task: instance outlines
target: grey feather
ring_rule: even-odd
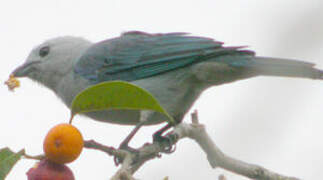
[[[137,85],[151,92],[171,115],[180,121],[203,91],[209,87],[261,75],[294,77],[314,79],[323,79],[323,71],[315,68],[313,64],[301,61],[289,60],[277,58],[257,57],[254,52],[247,50],[242,47],[224,47],[222,43],[209,38],[190,36],[184,33],[152,34],[136,31],[125,33],[121,36],[94,44],[84,39],[75,37],[62,37],[49,40],[34,48],[23,65],[17,68],[13,73],[19,76],[26,76],[44,85],[55,92],[69,108],[74,97],[84,89],[95,83],[112,80],[125,80]],[[86,115],[95,120],[126,125],[134,125],[140,121],[140,111],[128,110],[113,110],[87,113]],[[157,113],[147,113],[148,124],[157,124],[166,120],[163,116]],[[49,50],[48,54],[40,56],[40,49],[47,46]]]

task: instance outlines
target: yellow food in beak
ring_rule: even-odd
[[[19,80],[15,78],[15,76],[11,74],[9,77],[10,78],[6,81],[5,82],[5,83],[8,87],[9,90],[12,91],[16,88],[20,86],[20,82]]]

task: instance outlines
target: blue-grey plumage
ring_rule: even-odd
[[[323,79],[323,72],[313,67],[314,65],[306,62],[276,58],[258,57],[253,51],[247,50],[243,47],[224,47],[222,43],[209,38],[191,36],[185,33],[150,34],[136,31],[132,31],[123,34],[119,37],[93,44],[81,38],[69,37],[56,38],[45,42],[31,52],[25,64],[18,68],[12,73],[18,76],[26,76],[43,84],[54,91],[62,100],[69,107],[74,97],[82,90],[94,84],[107,81],[116,80],[128,81],[149,91],[157,98],[162,105],[176,120],[180,121],[202,92],[209,87],[261,75],[295,77],[315,79]],[[86,115],[96,120],[120,124],[134,125],[140,121],[140,112],[133,110],[115,110],[87,113]],[[156,124],[167,120],[163,116],[157,113],[150,113],[147,117],[147,124]]]
[[[252,55],[252,51],[243,51],[237,50],[241,47],[235,47],[223,48],[221,43],[207,38],[187,36],[183,33],[159,34],[154,35],[138,32],[128,32],[120,37],[100,42],[90,47],[82,56],[75,66],[75,72],[86,78],[94,83],[110,80],[119,80],[132,81],[152,76],[180,68],[226,54],[239,54]]]

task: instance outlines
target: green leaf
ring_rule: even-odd
[[[169,120],[172,124],[174,122],[173,118],[165,111],[159,103],[150,93],[143,89],[130,83],[122,81],[111,81],[109,82],[104,82],[90,87],[86,89],[77,95],[73,100],[71,109],[72,117],[78,113],[83,113],[87,112],[104,110],[119,109],[145,110],[150,110],[158,112],[164,114]]]
[[[0,149],[0,179],[5,179],[5,178],[10,171],[16,163],[19,159],[20,161],[21,156],[25,153],[24,149],[23,149],[17,153],[15,153],[8,148],[2,148],[4,149]]]

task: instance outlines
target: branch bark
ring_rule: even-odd
[[[201,148],[205,153],[212,168],[222,168],[235,173],[252,179],[263,180],[299,180],[298,178],[285,176],[269,170],[263,167],[238,160],[228,156],[221,151],[215,144],[205,130],[205,126],[199,123],[197,111],[192,114],[192,124],[182,123],[176,126],[173,131],[172,131],[165,136],[171,140],[164,142],[155,142],[152,144],[146,144],[139,148],[137,152],[129,152],[111,147],[105,146],[92,140],[85,142],[85,147],[102,151],[123,160],[123,162],[120,168],[117,172],[110,180],[134,180],[132,175],[147,161],[161,156],[169,146],[175,145],[178,140],[185,138],[193,139]]]

